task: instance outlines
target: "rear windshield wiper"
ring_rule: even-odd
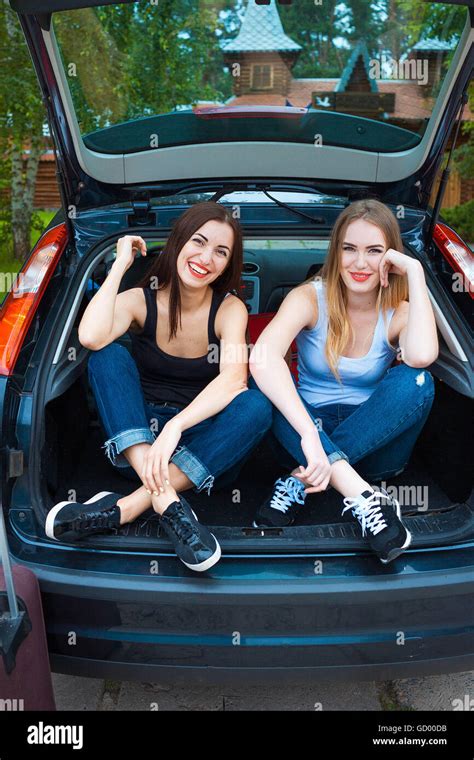
[[[266,187],[264,186],[256,186],[256,190],[265,194],[267,197],[278,205],[306,219],[319,226],[326,224],[326,219],[323,217],[313,217],[285,203],[270,195]],[[231,193],[243,189],[239,186],[225,186],[215,193],[210,200],[216,202],[222,197]]]
[[[262,192],[271,200],[273,201],[278,205],[310,221],[314,224],[321,226],[326,224],[326,219],[323,217],[313,217],[275,198],[269,194],[266,188],[261,188]]]

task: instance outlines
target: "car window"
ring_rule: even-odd
[[[466,7],[388,0],[375,3],[364,0],[323,0],[305,0],[284,6],[274,1],[261,5],[252,0],[152,0],[146,3],[114,4],[53,13],[52,26],[81,133],[87,147],[103,153],[127,153],[174,145],[234,140],[268,140],[331,144],[371,151],[389,152],[412,148],[421,141],[466,21]],[[212,109],[262,107],[286,108],[288,118],[260,118],[257,112],[241,118],[212,116]],[[293,109],[305,109],[298,115]]]

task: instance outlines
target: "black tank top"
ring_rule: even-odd
[[[192,358],[185,358],[173,356],[162,351],[158,346],[156,340],[157,316],[156,289],[152,289],[148,286],[143,288],[146,304],[146,318],[143,330],[139,333],[129,332],[132,343],[131,354],[136,363],[145,400],[149,403],[157,405],[166,404],[184,409],[219,373],[220,342],[215,333],[214,325],[216,312],[228,293],[213,292],[208,322],[208,353],[202,357]]]

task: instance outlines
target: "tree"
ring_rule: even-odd
[[[398,0],[406,17],[406,25],[411,41],[416,42],[421,38],[445,40],[445,41],[458,40],[466,22],[466,8],[462,6],[450,6],[442,4],[426,3],[421,0]],[[467,136],[467,140],[453,152],[453,165],[463,178],[469,178],[474,177],[474,121],[463,122],[461,129],[461,134]],[[469,88],[469,103],[471,112],[474,111],[474,88],[472,83]],[[454,49],[446,57],[444,64],[445,72],[450,63]]]
[[[425,0],[398,0],[397,6],[403,17],[403,21],[409,37],[410,44],[414,44],[421,38],[444,40],[448,41],[453,37],[458,38],[466,22],[466,7],[459,5],[450,5],[425,2]]]
[[[300,44],[302,48],[293,71],[293,76],[314,78],[321,77],[338,77],[350,53],[349,48],[337,47],[333,44],[333,38],[346,36],[350,12],[347,6],[343,6],[336,0],[325,0],[322,5],[316,5],[314,0],[299,0],[298,2],[283,6],[279,5],[277,7],[285,33],[294,41]]]
[[[10,7],[7,0],[0,0],[0,57],[2,61],[2,75],[0,79],[0,144],[2,179],[2,184],[10,189],[8,205],[4,205],[2,217],[11,224],[13,243],[13,254],[21,263],[30,252],[30,231],[34,217],[33,199],[40,156],[44,149],[43,125],[45,121],[45,112],[38,88],[38,84],[17,15]],[[27,149],[26,159],[22,158]]]
[[[467,136],[467,140],[454,151],[453,158],[454,165],[456,169],[462,177],[467,179],[474,178],[474,121],[468,121],[462,124],[461,130],[463,135]],[[471,112],[474,112],[474,85],[471,83],[468,91],[469,95],[469,107]]]
[[[107,6],[80,9],[53,15],[53,27],[59,46],[82,134],[143,116],[168,112],[181,105],[191,105],[201,99],[222,99],[231,96],[231,78],[224,71],[223,56],[219,44],[219,33],[224,33],[224,21],[219,17],[220,5],[190,0],[161,0],[157,4],[150,2],[127,6]]]

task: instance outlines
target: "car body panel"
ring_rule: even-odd
[[[474,669],[474,544],[471,539],[448,546],[413,548],[385,567],[370,552],[294,553],[267,554],[255,552],[228,554],[205,575],[198,576],[184,566],[174,554],[106,546],[55,545],[38,530],[47,490],[42,473],[44,406],[62,387],[53,382],[83,294],[78,286],[86,283],[99,255],[114,246],[118,233],[165,235],[187,205],[153,206],[153,199],[175,192],[248,180],[255,187],[257,165],[262,185],[288,181],[338,194],[342,201],[326,208],[300,206],[316,219],[304,222],[286,208],[241,203],[242,222],[247,234],[327,236],[346,201],[373,193],[388,203],[406,205],[400,223],[406,245],[423,261],[428,279],[437,284],[436,260],[428,258],[425,234],[428,199],[472,69],[472,29],[467,25],[429,128],[417,147],[393,154],[279,141],[234,141],[230,144],[187,145],[116,155],[91,149],[79,136],[72,104],[50,30],[49,11],[112,3],[108,0],[10,0],[18,11],[46,103],[64,195],[64,215],[72,204],[75,213],[68,217],[74,236],[74,252],[54,283],[54,309],[42,316],[39,335],[32,330],[13,377],[1,378],[2,440],[0,509],[5,509],[13,560],[33,569],[40,582],[52,669],[78,675],[159,681],[163,678],[278,678],[385,679]],[[469,337],[462,318],[444,292],[445,336],[457,353],[441,369],[446,380],[467,396],[472,394],[472,376],[469,372]],[[8,445],[25,453],[25,471],[19,476],[7,477]],[[148,210],[142,216],[130,202],[143,195]],[[70,632],[77,634],[72,646]]]
[[[173,554],[140,549],[56,545],[37,532],[41,505],[30,500],[29,493],[41,494],[41,445],[35,445],[44,416],[44,394],[54,391],[49,384],[65,313],[71,312],[71,300],[81,301],[76,281],[97,264],[97,256],[113,245],[116,232],[126,224],[131,207],[82,212],[72,221],[80,244],[67,281],[54,280],[59,308],[48,310],[48,330],[39,331],[38,348],[24,374],[12,375],[16,423],[9,428],[8,440],[25,452],[25,473],[2,484],[2,502],[10,506],[8,517],[9,542],[14,560],[33,569],[40,581],[51,665],[55,671],[80,675],[148,680],[195,678],[207,681],[232,677],[251,679],[281,678],[382,679],[466,670],[474,667],[474,544],[469,540],[455,545],[410,550],[386,567],[367,551],[277,553],[272,556],[251,548],[240,554],[228,554],[203,577],[187,569]],[[244,226],[263,237],[294,234],[316,236],[312,224],[269,202],[252,207],[242,204]],[[405,242],[427,262],[422,233],[424,213],[409,208],[400,222]],[[341,206],[313,206],[312,212],[324,219],[321,232],[326,238]],[[160,235],[166,235],[174,219],[184,208],[157,206]],[[40,359],[50,369],[37,380]],[[3,408],[4,417],[11,412],[11,400]],[[69,633],[76,632],[76,644],[72,648]]]
[[[255,176],[256,166],[260,177],[312,179],[315,184],[337,179],[351,186],[363,182],[376,188],[381,199],[398,196],[400,202],[427,207],[431,189],[452,127],[459,114],[461,96],[471,78],[474,58],[474,10],[467,18],[466,25],[427,128],[419,144],[411,149],[388,153],[370,149],[370,139],[365,151],[324,144],[284,142],[263,137],[253,142],[234,139],[230,142],[193,143],[171,147],[151,148],[137,152],[112,154],[89,149],[80,132],[56,41],[49,25],[42,16],[32,15],[34,8],[59,8],[63,5],[45,2],[38,5],[11,0],[12,7],[21,12],[20,19],[46,101],[66,191],[67,203],[79,208],[113,202],[123,196],[124,191],[135,192],[144,184],[169,182],[178,179],[204,179],[216,177],[216,165],[219,178]],[[336,113],[329,120],[327,139],[345,129],[344,125],[350,124],[354,134],[376,128],[369,120]],[[315,111],[304,115],[302,119],[321,119],[321,125],[331,115]],[[278,134],[279,119],[264,118],[263,131],[269,133],[269,124],[273,123]],[[70,2],[63,7],[84,7],[84,3]],[[340,131],[332,125],[335,117],[340,119]],[[223,119],[223,135],[227,126],[233,119]],[[258,125],[260,119],[249,119],[246,123]],[[397,128],[378,125],[392,130],[395,137]],[[176,114],[178,132],[181,116]],[[115,134],[113,126],[107,133]]]
[[[18,561],[32,567],[38,577],[43,597],[50,654],[54,670],[96,676],[111,673],[132,679],[158,680],[181,672],[187,676],[231,675],[269,677],[276,675],[363,679],[381,679],[474,668],[474,545],[407,553],[385,568],[371,554],[284,558],[223,558],[206,576],[197,578],[174,557],[159,557],[156,573],[153,554],[142,553],[132,557],[87,550],[70,551],[31,547],[12,535],[12,551]],[[70,644],[70,631],[76,634],[74,649]]]

